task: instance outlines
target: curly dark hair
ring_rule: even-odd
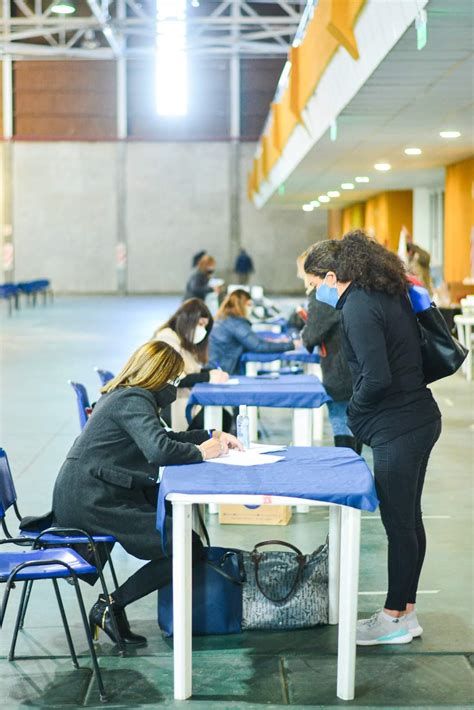
[[[404,265],[397,255],[387,249],[371,238],[363,230],[355,230],[345,234],[341,240],[326,240],[315,244],[311,247],[304,263],[304,272],[324,278],[329,271],[335,272],[338,282],[352,282],[368,291],[378,291],[393,295],[405,292],[407,288],[406,270]]]

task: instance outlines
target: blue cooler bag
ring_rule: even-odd
[[[242,588],[245,578],[242,550],[214,547],[205,547],[203,551],[204,558],[193,566],[192,595],[192,635],[228,634],[242,632]],[[173,602],[172,583],[158,591],[158,623],[165,636],[173,636]]]

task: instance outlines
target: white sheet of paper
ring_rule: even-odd
[[[231,378],[225,382],[219,384],[230,385],[238,385],[239,383],[239,379],[237,378]]]
[[[213,459],[209,459],[206,463],[224,464],[228,465],[243,466],[253,466],[274,463],[281,461],[284,457],[265,455],[253,452],[249,450],[243,452],[231,450],[228,455]]]
[[[250,445],[250,451],[254,451],[263,454],[279,451],[285,451],[288,447],[284,445],[279,445],[263,444],[252,442]]]

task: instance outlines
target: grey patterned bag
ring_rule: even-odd
[[[310,555],[303,555],[299,549],[284,541],[272,540],[257,544],[251,553],[245,552],[243,558],[247,582],[243,586],[243,610],[242,629],[284,629],[310,627],[328,623],[328,546],[327,542]],[[267,545],[280,545],[290,548],[293,552],[281,551],[259,552],[258,549]]]

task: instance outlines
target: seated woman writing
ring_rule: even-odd
[[[249,319],[252,306],[251,298],[248,292],[243,289],[236,289],[225,298],[216,315],[216,324],[210,336],[210,361],[216,366],[220,367],[231,374],[238,374],[240,357],[245,352],[270,353],[292,350],[301,343],[294,344],[291,339],[285,338],[269,341],[258,336],[252,329]]]
[[[102,388],[102,394],[87,424],[69,452],[56,480],[53,496],[53,519],[59,526],[80,528],[93,535],[113,534],[128,553],[147,562],[105,600],[101,595],[88,616],[93,630],[103,629],[113,641],[117,642],[110,615],[114,613],[121,638],[125,644],[141,645],[146,643],[145,637],[132,634],[124,610],[127,605],[168,584],[172,575],[172,558],[163,553],[160,535],[156,529],[157,481],[160,466],[197,463],[226,454],[229,448],[243,449],[237,439],[228,434],[196,430],[191,432],[177,433],[164,429],[159,412],[176,399],[177,385],[184,368],[183,357],[168,344],[156,341],[143,344],[132,356],[118,375]],[[193,556],[198,556],[201,545],[197,535],[193,533]]]

